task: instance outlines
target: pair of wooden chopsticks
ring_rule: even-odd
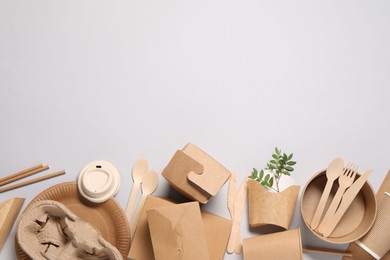
[[[49,166],[40,164],[30,168],[20,171],[0,179],[0,187],[10,183],[32,175],[46,170],[49,169]],[[18,188],[32,184],[41,181],[65,174],[65,170],[62,170],[57,172],[46,175],[33,179],[12,185],[5,187],[0,189],[0,193],[1,193]]]

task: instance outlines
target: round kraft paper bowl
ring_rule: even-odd
[[[89,223],[100,231],[104,239],[109,242],[118,249],[124,259],[127,259],[127,254],[129,250],[131,239],[129,225],[124,212],[116,199],[112,198],[105,202],[97,204],[87,201],[78,191],[76,182],[67,182],[50,187],[36,196],[27,206],[25,210],[38,201],[47,200],[52,200],[57,201],[63,204],[77,216]],[[17,259],[31,259],[20,247],[17,242],[17,233],[16,235],[15,247]]]
[[[312,233],[324,241],[336,244],[340,244],[349,243],[357,240],[366,234],[370,229],[375,221],[377,206],[375,197],[375,193],[371,185],[367,182],[365,183],[360,191],[349,207],[332,233],[329,237],[325,237],[316,231],[311,229],[310,224],[316,210],[327,181],[326,174],[326,169],[319,172],[312,177],[303,189],[301,197],[301,214],[305,224]],[[323,216],[324,216],[339,186],[338,184],[338,180],[334,180],[332,188],[329,197],[324,209]],[[358,173],[356,178],[361,177]]]

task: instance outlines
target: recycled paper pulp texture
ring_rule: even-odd
[[[248,180],[248,196],[249,222],[251,227],[261,226],[270,224],[273,225],[288,229],[290,225],[292,217],[294,213],[300,186],[294,185],[281,192],[277,193],[266,191],[264,187],[254,180]],[[270,204],[270,208],[266,206]],[[274,207],[274,205],[278,205],[278,207]],[[281,209],[285,209],[282,212]]]
[[[190,199],[199,201],[204,204],[208,202],[221,188],[230,176],[230,172],[228,170],[202,150],[192,144],[187,144],[182,150],[178,150],[167,165],[162,174],[175,189],[184,196]]]
[[[197,260],[199,259],[206,260],[210,259],[203,223],[198,202],[191,202],[187,203],[173,205],[147,210],[148,223],[152,241],[153,249],[156,260],[180,260],[184,259],[189,260]]]
[[[274,260],[286,259],[293,260],[299,260],[303,259],[302,252],[302,247],[300,231],[299,229],[280,232],[249,238],[243,240],[243,250],[244,260],[257,260],[261,259]]]
[[[0,204],[0,251],[9,234],[20,210],[23,204],[25,199],[23,198],[13,198],[1,203]]]
[[[50,200],[44,200],[34,204],[23,213],[18,224],[16,234],[18,244],[23,250],[27,254],[33,259],[82,259],[90,257],[115,260],[119,260],[123,259],[121,254],[115,247],[105,240],[97,229],[88,223],[78,217],[62,204],[56,201]]]
[[[144,208],[134,237],[132,243],[128,256],[128,259],[135,260],[154,260],[153,248],[152,245],[149,229],[146,210],[175,204],[174,202],[154,196],[148,196],[145,202]],[[207,242],[211,260],[223,260],[230,233],[231,225],[231,221],[213,214],[202,210],[201,213],[205,230]]]

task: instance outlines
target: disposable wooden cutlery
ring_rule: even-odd
[[[342,197],[346,189],[351,186],[355,179],[357,171],[358,166],[351,163],[349,163],[344,169],[343,174],[339,176],[338,180],[339,186],[339,187],[326,213],[318,229],[321,234],[323,229],[324,231],[324,227],[328,224],[329,219],[335,214],[336,210],[340,203]]]
[[[318,205],[313,218],[310,225],[313,230],[317,228],[320,222],[327,201],[334,181],[340,176],[343,170],[344,164],[343,160],[340,158],[335,158],[329,165],[326,171],[326,175],[327,179],[326,185],[322,194]]]
[[[228,197],[227,202],[228,208],[231,218],[232,222],[234,222],[234,204],[237,193],[237,186],[236,179],[236,175],[235,173],[231,173],[231,176],[229,181],[228,192]],[[227,249],[229,254],[232,254],[235,249],[240,252],[241,247],[240,244],[238,246],[234,246],[238,248],[234,248],[232,247]],[[229,240],[232,239],[238,239],[240,242],[240,237],[238,232],[238,237],[236,238],[230,237]]]
[[[335,213],[329,220],[326,226],[323,227],[322,233],[324,237],[329,237],[332,232],[337,225],[344,214],[363,186],[372,172],[372,170],[368,170],[360,177],[355,181],[345,193],[342,198],[340,205]]]
[[[247,192],[247,179],[245,179],[238,192],[236,196],[234,201],[233,216],[233,223],[227,248],[228,253],[233,251],[237,252],[241,252],[241,243],[239,235],[240,231],[240,227],[242,215],[245,204]]]
[[[126,209],[125,213],[128,220],[129,222],[130,220],[131,214],[133,210],[135,202],[136,197],[139,189],[139,187],[144,177],[148,171],[148,165],[147,161],[143,159],[138,159],[140,160],[136,161],[133,167],[132,171],[133,185]]]
[[[134,235],[141,215],[142,210],[144,206],[147,196],[153,194],[156,189],[157,189],[159,181],[158,176],[155,171],[149,171],[144,177],[142,181],[141,187],[142,195],[134,216],[130,223],[130,231],[132,239]]]

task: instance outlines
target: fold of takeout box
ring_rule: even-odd
[[[187,203],[172,205],[148,210],[147,213],[149,228],[151,235],[154,253],[156,260],[161,260],[165,259],[178,260],[184,259],[191,260],[195,260],[199,259],[206,260],[210,259],[202,220],[199,205],[196,201]]]
[[[153,252],[152,242],[146,212],[149,209],[157,208],[172,205],[176,203],[165,199],[154,196],[148,196],[146,200],[142,214],[134,237],[132,241],[131,247],[128,255],[128,259],[135,260],[154,260],[155,258]],[[203,210],[201,212],[206,239],[211,260],[222,260],[224,256],[230,233],[231,225],[231,221]]]

